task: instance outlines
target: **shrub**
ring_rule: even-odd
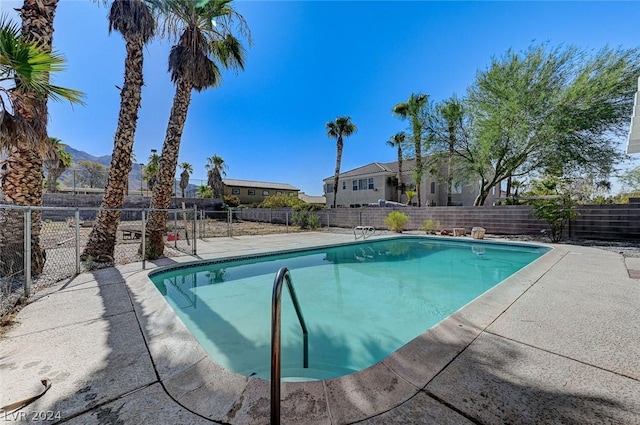
[[[282,194],[280,195],[271,195],[266,198],[259,206],[261,208],[292,208],[299,205],[305,205],[306,203],[297,197],[289,195]]]
[[[433,228],[433,221],[430,219],[426,219],[423,224],[420,228],[419,230],[421,230],[425,231],[426,234],[431,234],[435,232]]]
[[[550,230],[548,234],[552,242],[559,242],[562,238],[564,229],[570,219],[574,218],[577,214],[574,208],[575,202],[571,199],[570,195],[563,187],[563,183],[558,177],[546,175],[539,180],[532,182],[531,198],[529,203],[532,207],[533,215],[537,218],[545,221],[549,224]]]
[[[531,202],[533,213],[535,217],[545,221],[549,224],[550,228],[549,236],[552,242],[559,242],[562,238],[564,229],[570,219],[574,218],[577,214],[574,209],[573,201],[567,196],[560,196],[559,198],[546,200],[536,200]]]
[[[303,201],[300,201],[303,203],[293,206],[293,210],[296,211],[317,211],[322,210],[325,208],[323,205],[315,204],[310,204]]]
[[[385,224],[387,225],[389,229],[394,231],[398,233],[402,233],[402,230],[405,224],[408,222],[409,218],[407,214],[397,211],[391,211],[388,215],[384,220]]]
[[[223,199],[224,203],[227,207],[237,207],[240,205],[240,201],[237,195],[223,195]]]
[[[293,224],[298,226],[302,229],[306,229],[308,228],[313,230],[321,227],[320,219],[318,215],[312,214],[306,210],[302,210],[294,212],[293,217]]]

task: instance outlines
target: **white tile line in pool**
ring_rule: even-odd
[[[329,380],[282,384],[283,421],[290,423],[350,423],[378,415],[395,407],[413,396],[462,351],[491,323],[566,253],[566,249],[555,248],[445,319],[378,363],[356,373]],[[234,424],[268,423],[270,394],[268,382],[243,376],[224,368],[211,359],[148,278],[148,273],[160,269],[155,266],[151,269],[127,277],[127,284],[132,294],[136,314],[160,379],[171,396],[187,409],[213,420]],[[293,250],[320,246],[318,241],[298,244]],[[342,238],[322,246],[352,243],[353,239]],[[215,258],[234,257],[239,253],[228,253]],[[191,263],[190,258],[180,258],[179,264]],[[274,249],[264,248],[263,253]],[[295,403],[296,398],[305,403]]]

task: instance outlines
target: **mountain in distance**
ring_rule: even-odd
[[[95,156],[80,150],[75,149],[70,146],[65,144],[64,151],[70,154],[72,158],[72,164],[62,175],[58,180],[59,187],[74,188],[74,170],[79,168],[78,163],[81,161],[87,161],[99,163],[107,168],[110,166],[111,160],[111,155]],[[146,188],[146,183],[142,183],[142,165],[137,163],[132,163],[132,169],[129,175],[129,187],[133,190],[138,190],[142,187]],[[82,186],[78,180],[76,174],[76,187],[80,187]]]
[[[111,155],[95,156],[80,150],[75,149],[70,146],[65,144],[64,151],[68,153],[72,156],[72,165],[62,175],[58,180],[58,186],[62,188],[74,188],[74,176],[77,188],[86,187],[79,181],[77,172],[73,171],[79,169],[78,165],[79,161],[88,161],[98,163],[108,168],[111,162]],[[145,165],[133,162],[129,178],[129,190],[139,194],[142,188],[146,196],[147,186],[146,182],[142,182],[142,171]],[[193,196],[198,186],[190,183],[186,189],[187,196]],[[176,181],[179,181],[179,176],[176,176]],[[181,191],[177,188],[178,193]]]

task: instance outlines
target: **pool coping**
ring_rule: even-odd
[[[540,278],[568,252],[565,248],[541,243],[515,242],[492,240],[476,242],[483,243],[547,247],[549,251],[513,275],[482,294],[381,361],[360,372],[324,381],[282,382],[282,420],[287,423],[324,424],[357,422],[386,412],[410,399],[420,391]],[[212,360],[149,279],[149,275],[177,267],[216,261],[212,258],[137,273],[127,278],[127,285],[135,301],[134,310],[159,378],[168,394],[185,408],[201,416],[215,421],[232,424],[253,424],[268,423],[270,404],[270,382],[261,379],[249,378],[226,369]],[[342,242],[270,252],[276,254],[350,244],[354,241]],[[218,260],[229,261],[235,258],[247,258],[243,255],[218,255]],[[402,236],[455,241],[449,238],[416,235]],[[375,237],[375,240],[395,238],[399,235]],[[455,238],[461,241],[474,241],[469,238]]]

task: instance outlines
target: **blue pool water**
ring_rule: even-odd
[[[543,247],[452,241],[416,237],[391,239],[277,255],[187,267],[155,274],[150,278],[182,320],[214,360],[229,369],[245,375],[269,379],[270,351],[271,296],[275,274],[282,266],[290,269],[292,279],[309,332],[309,369],[302,369],[302,335],[288,291],[282,290],[282,375],[292,380],[325,379],[352,373],[376,363],[549,250]]]

